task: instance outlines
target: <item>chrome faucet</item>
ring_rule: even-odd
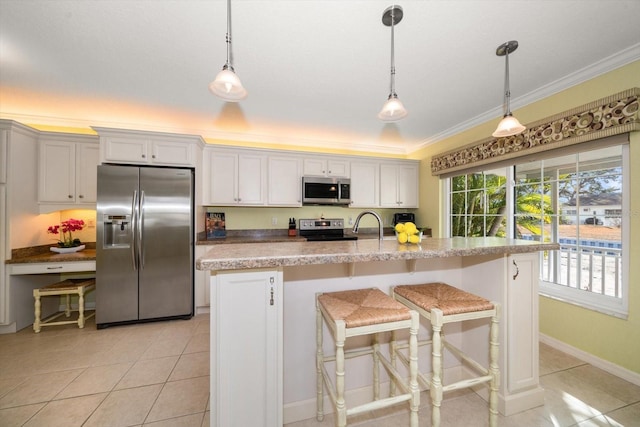
[[[373,215],[377,220],[378,221],[379,233],[379,239],[383,241],[383,223],[382,219],[379,214],[374,211],[363,211],[357,216],[353,229],[353,233],[358,233],[359,224],[360,220],[364,215],[369,214]]]

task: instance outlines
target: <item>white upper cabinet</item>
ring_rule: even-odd
[[[193,166],[195,166],[195,145],[190,143],[161,140],[151,139],[151,163],[157,165]]]
[[[77,198],[76,202],[83,203],[95,203],[97,200],[97,166],[99,163],[99,144],[76,144],[76,190]]]
[[[307,176],[336,177],[350,177],[350,162],[345,159],[336,159],[324,158],[317,156],[319,157],[307,158],[304,159],[304,175]]]
[[[208,160],[205,166],[209,173],[205,175],[204,190],[204,205],[223,205],[227,206],[240,205],[264,205],[266,190],[266,155],[259,152],[228,150],[211,149],[207,151]]]
[[[268,158],[268,205],[273,206],[290,206],[294,207],[301,206],[302,180],[302,160],[297,157],[280,156],[270,155]]]
[[[380,164],[377,162],[361,162],[351,161],[351,202],[350,207],[367,208],[379,207],[380,175]]]
[[[133,131],[94,127],[100,135],[102,152],[101,157],[102,162],[123,163],[146,165],[189,167],[196,167],[198,144],[202,142],[201,137],[140,131]]]
[[[114,162],[138,164],[166,165],[175,166],[195,166],[195,146],[190,143],[160,140],[131,138],[107,137],[104,141],[105,147],[104,160],[107,162]]]
[[[418,177],[419,171],[417,163],[391,163],[381,163],[380,168],[380,206],[392,208],[418,208]]]
[[[59,208],[73,208],[65,205],[74,205],[80,207],[94,207],[96,202],[97,180],[97,166],[99,162],[99,146],[97,138],[78,135],[67,135],[61,134],[51,135],[47,134],[40,137],[39,155],[38,200],[41,206],[41,212],[55,210],[57,205],[64,205]]]

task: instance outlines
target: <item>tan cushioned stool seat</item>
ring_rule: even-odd
[[[380,290],[376,288],[364,289],[324,293],[318,297],[318,300],[333,321],[339,320],[343,320],[347,328],[351,328],[390,322],[406,320],[411,318],[409,309],[402,304],[391,298]]]
[[[75,279],[68,279],[63,281],[45,286],[39,289],[40,295],[49,292],[54,292],[66,290],[76,290],[80,287],[84,287],[95,286],[95,279],[85,279],[81,280]]]
[[[433,307],[441,310],[445,316],[448,315],[488,310],[494,309],[494,305],[490,301],[483,298],[440,282],[416,285],[402,285],[394,287],[394,292],[412,302],[417,306],[425,310],[430,312]]]

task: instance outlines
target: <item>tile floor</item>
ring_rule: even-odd
[[[83,331],[71,325],[45,328],[38,335],[28,328],[16,334],[0,335],[0,426],[54,427],[93,426],[146,426],[197,427],[209,425],[209,315],[200,315],[188,321],[180,320],[110,328],[98,331],[91,321]],[[501,427],[640,426],[640,388],[541,343],[540,376],[546,395],[546,405],[498,420]],[[446,398],[442,408],[443,427],[487,426],[487,410],[485,402],[472,392],[459,392]],[[351,425],[374,427],[394,427],[408,424],[407,410],[403,406],[377,414],[367,414],[350,420]],[[322,423],[312,419],[289,424],[285,427],[320,427],[333,425],[333,416],[327,415]],[[429,425],[428,395],[422,394],[421,425]]]

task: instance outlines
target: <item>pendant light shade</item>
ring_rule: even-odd
[[[216,75],[215,80],[209,84],[209,88],[212,93],[229,102],[236,102],[243,99],[248,95],[240,80],[233,70],[226,66]]]
[[[400,6],[392,5],[386,9],[383,13],[382,21],[385,26],[391,26],[391,61],[390,84],[390,92],[387,100],[383,106],[382,110],[378,114],[379,119],[386,122],[392,122],[397,121],[407,116],[409,114],[399,99],[395,91],[395,72],[394,49],[394,28],[401,20],[403,16],[403,10]]]
[[[492,136],[497,138],[510,136],[520,134],[526,129],[512,114],[510,110],[509,63],[509,54],[513,52],[518,48],[518,41],[509,41],[499,46],[496,51],[496,56],[505,56],[505,86],[504,103],[505,111],[504,118],[499,123],[497,129],[493,132]]]
[[[222,69],[216,76],[215,80],[209,84],[209,90],[215,95],[228,102],[237,102],[247,97],[247,91],[243,86],[232,65],[231,58],[231,13],[230,0],[227,0],[227,30],[226,37],[227,53],[226,62]]]
[[[381,111],[379,112],[378,117],[381,120],[387,122],[391,122],[399,120],[407,116],[408,114],[402,103],[398,98],[397,95],[393,94],[389,98],[384,104]]]
[[[521,124],[518,119],[509,114],[502,119],[499,123],[497,129],[493,132],[492,136],[497,138],[501,137],[505,137],[515,135],[523,132],[527,128]]]

